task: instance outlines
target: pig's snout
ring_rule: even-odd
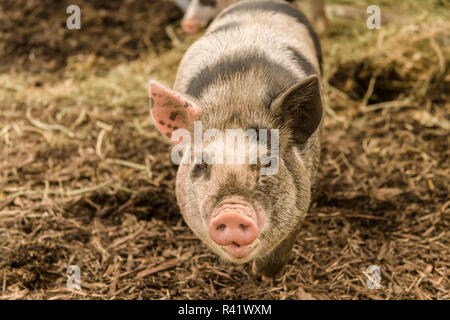
[[[186,33],[196,33],[200,31],[200,30],[203,26],[199,23],[197,22],[193,19],[184,19],[182,22],[182,30]]]
[[[236,210],[225,210],[210,221],[209,234],[211,239],[216,243],[224,247],[226,251],[237,258],[241,258],[247,255],[251,250],[250,246],[257,238],[259,231],[257,224],[253,220],[253,219]]]

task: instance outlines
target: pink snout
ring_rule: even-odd
[[[242,213],[235,210],[225,210],[225,212],[221,213],[210,221],[209,234],[211,239],[216,243],[224,247],[228,253],[238,258],[241,258],[247,255],[251,250],[250,246],[257,238],[259,231],[257,224],[249,217]]]
[[[181,24],[182,26],[182,30],[186,33],[195,33],[199,32],[202,27],[202,25],[194,20],[192,19],[184,19]]]

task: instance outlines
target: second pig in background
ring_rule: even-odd
[[[241,1],[239,0],[174,0],[184,12],[184,16],[182,22],[182,28],[185,33],[197,33],[203,29],[225,8],[232,4]],[[307,2],[311,7],[310,12],[311,10],[310,18],[317,31],[324,31],[327,26],[327,20],[325,12],[325,0],[304,0],[303,2]],[[292,0],[287,0],[287,2],[295,2]]]

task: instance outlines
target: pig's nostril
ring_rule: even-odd
[[[244,232],[247,228],[248,230],[248,225],[240,224],[239,226]]]
[[[216,230],[221,231],[225,230],[226,226],[225,224],[219,224],[221,225],[217,226]]]

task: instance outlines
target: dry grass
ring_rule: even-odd
[[[149,119],[146,85],[149,78],[158,78],[171,85],[180,57],[192,41],[169,32],[176,46],[162,54],[149,52],[132,61],[112,64],[110,58],[91,54],[70,55],[64,68],[52,73],[11,72],[0,74],[0,293],[1,299],[306,299],[449,299],[449,221],[450,205],[449,196],[449,66],[450,22],[427,0],[425,13],[411,13],[409,20],[391,24],[378,31],[368,31],[360,21],[333,20],[330,29],[322,37],[325,60],[324,83],[328,108],[321,170],[321,187],[297,242],[290,262],[280,277],[269,283],[262,282],[251,274],[250,266],[223,265],[192,233],[180,217],[174,195],[175,166],[170,161],[168,145],[162,140]],[[370,264],[381,267],[382,289],[368,290],[364,273]],[[82,291],[70,291],[66,286],[68,265],[78,265],[81,270]]]

